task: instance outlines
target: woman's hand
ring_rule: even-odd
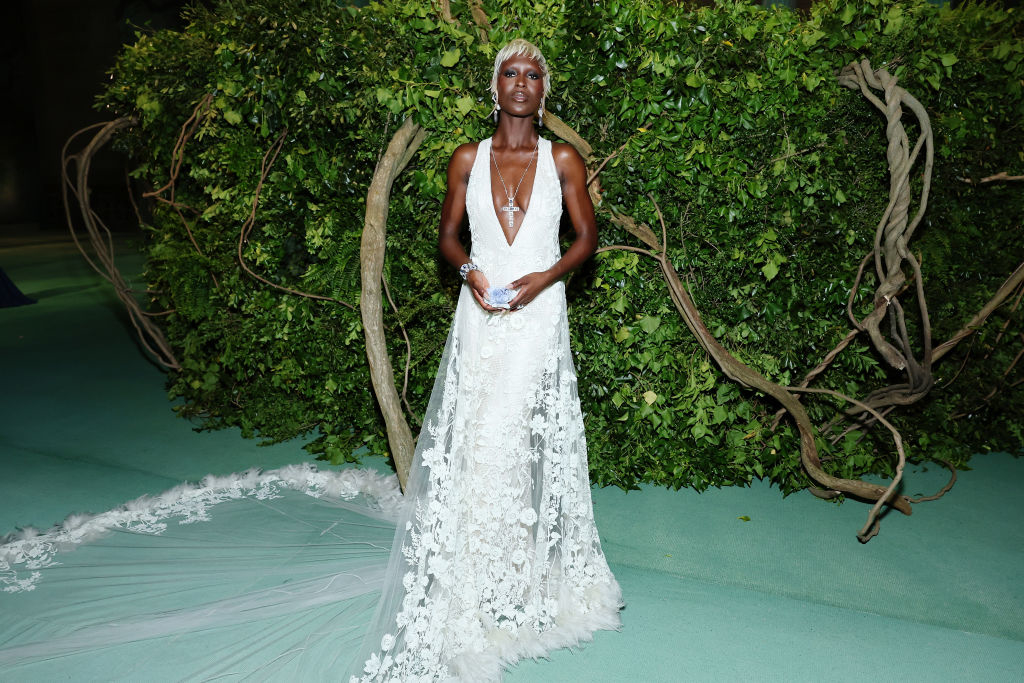
[[[552,283],[550,276],[544,272],[532,272],[517,279],[508,285],[508,288],[518,290],[516,296],[509,302],[510,310],[516,310],[526,305],[530,302]]]
[[[470,270],[467,276],[466,281],[474,297],[480,306],[485,310],[492,312],[502,312],[506,309],[491,306],[486,303],[485,298],[490,283],[480,270]]]

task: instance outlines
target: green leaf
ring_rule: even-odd
[[[764,275],[766,279],[770,281],[776,277],[779,271],[778,265],[773,260],[769,260],[761,269],[761,271]]]
[[[951,66],[955,64],[959,61],[955,54],[947,53],[940,56],[941,61],[943,65],[947,67]]]
[[[661,325],[661,319],[657,317],[645,316],[638,321],[641,328],[647,333],[652,333]]]
[[[808,33],[803,34],[801,37],[801,41],[805,47],[812,47],[822,38],[827,35],[825,32],[815,29]]]
[[[892,5],[884,15],[886,20],[885,27],[883,30],[883,35],[894,35],[899,33],[903,25],[904,21],[903,7],[899,5]]]
[[[233,110],[225,110],[223,115],[225,120],[229,123],[233,125],[239,124],[242,120],[241,114]]]
[[[801,81],[807,89],[809,91],[813,92],[816,87],[824,80],[816,74],[808,74],[805,72],[801,74]]]
[[[475,101],[472,97],[464,96],[456,99],[455,103],[457,108],[462,115],[468,114],[473,108]]]
[[[459,60],[461,56],[461,51],[458,47],[450,50],[448,50],[442,57],[440,61],[441,66],[448,68],[453,67]]]

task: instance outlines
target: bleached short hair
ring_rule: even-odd
[[[491,93],[497,95],[497,85],[500,66],[513,56],[524,56],[537,62],[543,73],[543,79],[544,97],[546,98],[550,90],[550,77],[546,61],[539,48],[525,39],[518,38],[512,40],[499,50],[495,58],[494,66],[490,88]]]

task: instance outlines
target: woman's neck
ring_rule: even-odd
[[[532,117],[519,117],[507,115],[503,112],[500,116],[498,127],[492,138],[492,145],[509,150],[532,149],[537,145],[538,135],[533,123]]]

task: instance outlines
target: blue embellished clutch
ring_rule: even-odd
[[[501,287],[489,287],[485,298],[485,302],[492,307],[508,309],[510,301],[516,296],[517,290]]]

